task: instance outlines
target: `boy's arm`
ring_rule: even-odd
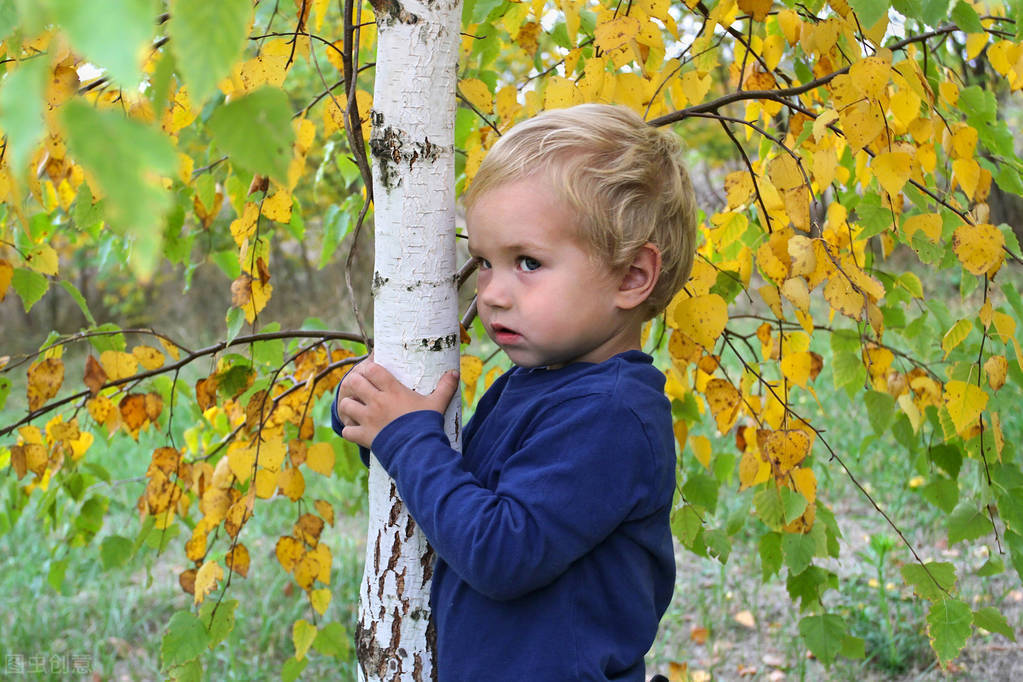
[[[411,513],[442,558],[476,590],[493,599],[513,599],[555,581],[575,560],[586,555],[626,520],[646,516],[671,501],[671,461],[655,462],[655,448],[640,420],[629,409],[618,409],[596,395],[570,400],[545,412],[517,450],[503,463],[495,490],[486,488],[461,466],[461,454],[449,447],[439,413],[422,411],[408,414],[381,431],[373,444],[377,458],[394,480]]]

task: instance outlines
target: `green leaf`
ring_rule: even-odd
[[[123,351],[126,349],[126,340],[123,334],[120,333],[120,329],[115,323],[107,323],[88,330],[95,333],[89,337],[90,343],[99,354],[106,350]]]
[[[770,483],[754,495],[754,504],[756,508],[758,518],[773,530],[778,530],[785,524],[790,523],[801,515],[805,510],[807,503],[806,499],[800,494],[796,493],[785,487],[778,487]]]
[[[233,307],[228,310],[226,315],[227,331],[227,335],[225,341],[229,343],[236,338],[245,323],[245,317],[243,311],[239,308]]]
[[[49,288],[50,282],[45,276],[32,270],[23,268],[15,268],[12,276],[11,285],[21,298],[25,313],[29,312],[35,303],[39,301]]]
[[[76,285],[68,280],[60,280],[60,284],[76,303],[83,314],[91,326],[96,326],[96,321],[92,314],[84,297]]]
[[[695,510],[691,505],[686,504],[682,507],[673,511],[671,515],[671,526],[673,535],[686,547],[691,548],[702,531],[702,524],[699,516]]]
[[[44,56],[32,59],[23,60],[17,68],[7,75],[0,90],[0,126],[6,135],[10,157],[8,165],[19,177],[24,178],[28,171],[27,164],[31,153],[42,138],[45,131],[44,104],[44,85],[48,67],[48,61]]]
[[[308,659],[297,660],[296,658],[289,658],[283,665],[281,671],[281,676],[282,682],[292,682],[298,678],[304,670],[308,664]]]
[[[134,88],[141,80],[141,63],[142,57],[151,44],[156,24],[157,9],[153,0],[104,0],[100,2],[82,2],[78,0],[50,0],[55,19],[63,28],[73,46],[94,64],[107,70],[111,78],[122,86]]]
[[[965,2],[959,0],[952,9],[951,16],[952,21],[963,31],[967,33],[979,33],[985,30],[975,9]]]
[[[972,631],[973,614],[967,604],[959,600],[948,598],[932,605],[927,615],[928,631],[932,646],[943,666],[956,657],[968,639]]]
[[[761,559],[762,579],[765,583],[769,577],[775,574],[779,571],[783,561],[782,548],[782,534],[775,532],[768,532],[759,539],[758,550]]]
[[[809,567],[815,554],[816,546],[815,538],[811,536],[797,533],[785,533],[782,539],[782,548],[786,565],[792,575],[798,575]]]
[[[202,673],[202,666],[199,659],[193,659],[183,664],[175,667],[167,672],[169,679],[175,682],[202,682],[203,678]]]
[[[5,408],[6,401],[11,389],[12,384],[10,379],[0,375],[0,412]]]
[[[833,379],[835,388],[840,389],[848,386],[858,390],[865,382],[867,373],[859,356],[853,352],[845,351],[834,352],[832,366]]]
[[[0,0],[0,40],[6,39],[14,30],[18,25],[18,15],[16,6],[12,0]]]
[[[107,537],[102,541],[100,551],[101,559],[104,569],[108,570],[121,567],[127,563],[133,552],[134,546],[132,541],[120,535],[112,535]]]
[[[928,449],[928,455],[933,463],[948,473],[953,480],[957,480],[962,463],[962,452],[956,447],[951,445],[943,444]]]
[[[987,560],[976,572],[977,576],[982,577],[988,577],[1001,574],[1005,571],[1005,566],[1003,561],[998,556]]]
[[[292,639],[295,650],[295,657],[300,660],[304,659],[309,649],[317,635],[317,630],[316,626],[303,619],[293,622],[292,633]]]
[[[846,624],[840,616],[833,614],[824,614],[804,617],[799,624],[799,631],[811,652],[822,662],[826,665],[830,665],[841,651],[847,632]]]
[[[948,544],[952,545],[962,540],[974,540],[987,534],[992,531],[991,521],[985,513],[969,502],[965,502],[955,509],[950,516],[948,522]]]
[[[862,659],[866,657],[865,646],[865,640],[861,638],[850,635],[846,635],[843,639],[840,653],[843,657],[851,659]]]
[[[937,477],[921,489],[920,492],[927,501],[947,514],[951,514],[958,503],[959,495],[959,487],[957,482],[937,475]]]
[[[973,615],[973,621],[975,625],[990,632],[1001,634],[1010,640],[1016,642],[1015,634],[1012,628],[1008,623],[1006,617],[994,607],[988,606],[975,611]]]
[[[868,415],[868,419],[876,435],[882,435],[889,427],[895,415],[895,399],[889,394],[871,390],[864,395],[864,400]]]
[[[932,601],[937,601],[947,597],[946,592],[954,587],[956,580],[956,573],[954,565],[948,562],[928,562],[923,565],[916,563],[907,563],[900,568],[904,581],[913,588],[917,596]]]
[[[68,559],[51,561],[47,575],[47,583],[57,592],[62,594],[66,591],[64,582],[66,573],[69,563]]]
[[[229,75],[231,67],[242,55],[246,42],[248,29],[252,13],[252,3],[248,0],[178,0],[174,4],[167,30],[178,67],[196,107],[200,108],[210,94],[214,92],[219,81]]]
[[[351,655],[350,638],[344,626],[337,622],[332,622],[323,626],[318,632],[312,645],[315,650],[324,655],[335,657],[341,660],[349,660]]]
[[[213,600],[206,600],[200,610],[199,617],[208,633],[208,647],[212,649],[226,638],[234,629],[236,618],[235,612],[238,605],[238,600],[232,599],[218,603]]]
[[[177,157],[170,139],[156,128],[127,118],[118,109],[98,110],[79,100],[71,100],[62,107],[63,120],[68,132],[68,145],[71,152],[95,177],[107,195],[106,209],[111,228],[132,237],[131,264],[141,278],[146,279],[154,272],[159,258],[162,239],[162,219],[171,202],[169,193],[156,175],[169,175],[176,169]]]
[[[210,118],[208,124],[216,146],[229,155],[233,164],[239,165],[250,171],[269,175],[283,184],[287,179],[287,174],[292,154],[293,130],[291,126],[292,109],[286,94],[278,88],[264,87],[216,109]]]
[[[686,501],[704,509],[713,515],[717,503],[719,484],[715,478],[698,471],[688,475],[682,489],[682,494]]]
[[[209,639],[207,631],[202,622],[197,616],[188,611],[179,611],[172,616],[168,624],[161,642],[161,654],[162,670],[166,671],[195,659],[207,648]]]

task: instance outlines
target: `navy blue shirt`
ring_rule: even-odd
[[[674,586],[674,560],[669,518],[675,479],[675,450],[669,403],[663,392],[664,376],[641,351],[628,351],[599,364],[577,363],[555,370],[514,368],[497,379],[480,401],[464,431],[462,454],[450,447],[439,412],[421,411],[401,416],[382,429],[371,446],[438,555],[430,596],[437,632],[438,673],[441,681],[484,680],[500,681],[644,680],[644,656],[652,643]],[[335,431],[342,428],[332,410]]]

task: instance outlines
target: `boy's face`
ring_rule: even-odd
[[[555,367],[574,362],[601,362],[616,354],[640,346],[635,316],[615,303],[621,278],[592,256],[577,235],[577,216],[548,187],[543,174],[495,187],[477,198],[467,215],[470,253],[480,259],[477,285],[479,314],[489,335],[517,365],[525,367]]]

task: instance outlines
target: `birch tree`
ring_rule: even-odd
[[[430,392],[444,372],[458,366],[459,350],[458,299],[455,280],[454,143],[455,85],[461,1],[425,2],[409,0],[377,3],[378,37],[375,95],[371,117],[376,249],[374,281],[374,358],[412,389]],[[373,457],[370,467],[367,553],[361,593],[357,645],[361,675],[368,680],[434,680],[434,636],[429,599],[434,554],[402,502],[392,481]],[[444,419],[451,444],[458,446],[460,410],[454,400]]]

